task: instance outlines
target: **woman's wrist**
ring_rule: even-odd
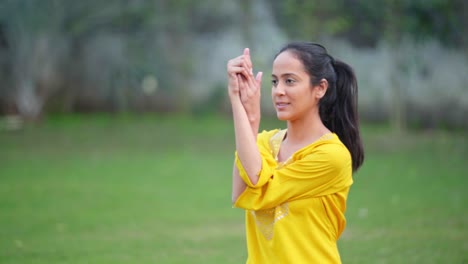
[[[238,109],[241,110],[245,111],[244,107],[241,100],[239,96],[231,95],[229,97],[232,108],[234,110]]]
[[[260,121],[261,117],[260,114],[259,114],[254,117],[249,117],[249,122],[252,129],[252,132],[255,138],[257,136],[260,125]]]
[[[258,123],[259,122],[261,117],[260,112],[256,112],[258,113],[248,114],[249,123],[250,122],[252,124]]]

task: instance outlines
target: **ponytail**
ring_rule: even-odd
[[[358,85],[353,69],[347,64],[334,58],[328,54],[326,49],[321,45],[316,43],[302,42],[292,42],[282,48],[277,55],[287,50],[293,51],[302,62],[311,79],[311,85],[318,85],[322,79],[326,79],[329,85],[325,95],[319,100],[319,111],[320,117],[324,125],[331,131],[337,134],[340,139],[347,148],[351,155],[352,161],[352,170],[356,172],[362,164],[364,159],[364,152],[359,130],[359,121],[357,107]]]
[[[352,157],[352,165],[353,171],[357,171],[362,164],[364,159],[364,154],[362,141],[360,136],[358,110],[357,111],[358,88],[357,81],[353,69],[347,64],[338,60],[332,60],[332,65],[336,73],[336,100],[334,105],[332,105],[332,115],[327,118],[322,117],[322,113],[320,113],[322,120],[327,120],[326,124],[327,128],[337,134],[340,139],[350,152]]]

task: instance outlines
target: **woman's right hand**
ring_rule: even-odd
[[[249,61],[245,57],[246,52],[244,49],[244,54],[232,59],[228,61],[227,65],[228,83],[228,93],[231,99],[240,98],[240,88],[241,84],[238,82],[243,79],[239,77],[243,76],[245,79],[248,75],[252,65],[248,65]]]
[[[250,52],[247,47],[242,55],[233,59],[228,62],[228,87],[231,100],[234,98],[240,99],[250,121],[254,122],[254,121],[258,122],[260,118],[260,96],[262,72],[259,72],[255,78],[253,75],[252,63],[250,57]]]

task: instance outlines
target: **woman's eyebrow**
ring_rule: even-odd
[[[297,76],[293,73],[284,73],[279,76],[281,77],[295,76]],[[271,74],[273,75],[271,76],[276,78],[277,76],[275,74]]]

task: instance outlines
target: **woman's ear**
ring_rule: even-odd
[[[319,83],[316,87],[316,96],[319,100],[320,99],[325,95],[328,88],[328,81],[325,79],[321,79]]]

